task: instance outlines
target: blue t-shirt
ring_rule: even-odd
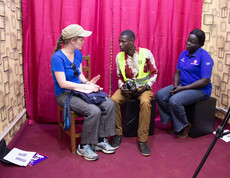
[[[206,51],[200,47],[192,56],[189,55],[189,51],[186,50],[181,53],[177,64],[177,69],[180,69],[180,83],[183,85],[187,85],[192,83],[203,78],[211,78],[212,70],[214,64],[213,60],[207,51]],[[210,83],[202,88],[200,89],[204,92],[207,97],[207,98],[211,95],[212,87],[211,81]]]
[[[79,76],[76,76],[74,75],[75,69],[71,68],[71,65],[72,63],[61,50],[59,50],[53,54],[51,61],[51,68],[54,82],[55,94],[57,96],[66,90],[69,90],[60,87],[55,76],[54,71],[63,72],[65,73],[66,79],[68,81],[70,81],[76,83],[81,83],[79,79]],[[74,59],[73,63],[75,63],[76,67],[76,69],[80,76],[80,65],[82,62],[82,55],[80,51],[79,50],[75,50],[74,55]]]

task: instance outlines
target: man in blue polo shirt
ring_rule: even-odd
[[[188,136],[191,126],[191,125],[188,121],[185,111],[185,106],[201,101],[210,97],[211,93],[212,87],[210,80],[214,63],[211,57],[208,52],[201,48],[204,44],[205,39],[205,35],[203,31],[199,29],[196,29],[191,31],[186,42],[186,50],[181,53],[178,62],[174,76],[173,81],[173,85],[171,85],[159,90],[156,94],[155,98],[157,103],[158,108],[162,124],[166,124],[170,121],[172,122],[173,130],[176,134],[178,138],[185,138]]]

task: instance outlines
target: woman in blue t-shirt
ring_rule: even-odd
[[[178,138],[185,138],[188,136],[191,126],[187,119],[184,107],[191,104],[207,99],[211,95],[212,85],[210,81],[212,70],[214,63],[211,57],[208,52],[201,48],[204,44],[205,39],[205,35],[203,31],[199,29],[196,29],[191,31],[186,42],[186,50],[180,54],[175,73],[173,79],[173,85],[171,85],[159,90],[156,94],[155,98],[157,103],[158,108],[162,124],[166,124],[170,121],[172,121],[172,129],[176,134]]]
[[[90,81],[86,79],[82,72],[82,55],[80,51],[84,43],[84,37],[90,36],[92,32],[84,30],[82,27],[76,24],[72,24],[63,29],[59,39],[57,43],[57,46],[51,60],[51,67],[54,81],[56,98],[58,105],[63,107],[66,100],[71,90],[88,90],[94,92],[100,91],[100,87],[95,83],[100,79],[100,75],[94,78]],[[84,157],[87,160],[98,160],[98,156],[91,148],[92,144],[96,150],[100,150],[106,153],[115,153],[115,148],[111,147],[106,138],[107,137],[115,135],[115,105],[113,101],[108,98],[98,106],[93,104],[89,104],[80,98],[76,96],[72,96],[70,102],[70,106],[71,110],[75,112],[84,116],[84,122],[82,128],[81,145],[80,143],[77,149],[77,154]],[[100,108],[104,108],[102,112]]]

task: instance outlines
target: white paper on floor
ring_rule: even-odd
[[[230,140],[230,133],[226,135],[225,135],[222,137],[220,138],[226,142],[229,142]],[[229,131],[227,128],[226,131],[225,129],[223,133],[225,133]],[[214,130],[213,134],[217,133],[215,132]]]
[[[24,151],[17,148],[13,148],[3,159],[4,159],[10,162],[20,166],[27,166],[30,161],[32,158],[36,153],[37,152]]]

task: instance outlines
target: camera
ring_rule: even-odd
[[[134,95],[137,91],[137,88],[135,82],[131,80],[129,80],[125,83],[127,84],[122,88],[127,89],[129,89]]]

